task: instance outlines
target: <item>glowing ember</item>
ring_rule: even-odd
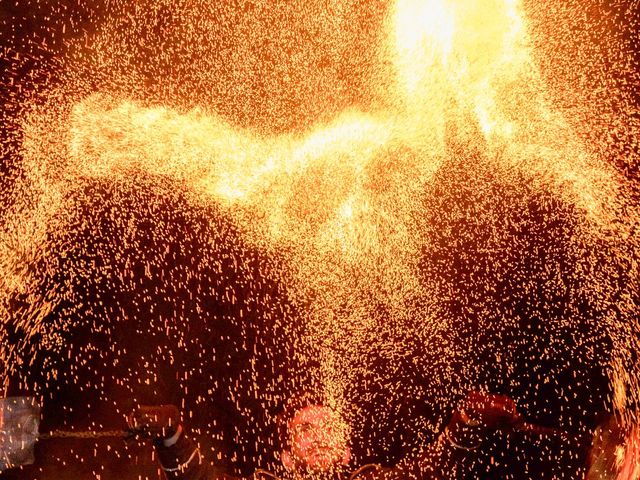
[[[6,46],[9,128],[2,139],[8,148],[0,252],[0,333],[5,393],[29,391],[45,400],[45,424],[81,426],[119,422],[133,402],[178,402],[205,446],[243,472],[275,463],[272,426],[288,396],[311,393],[348,419],[354,463],[392,462],[419,451],[469,387],[510,394],[528,418],[578,434],[594,428],[600,413],[614,410],[632,425],[640,396],[638,305],[640,290],[637,184],[637,101],[622,86],[640,80],[630,65],[639,47],[611,41],[610,69],[597,76],[581,32],[599,28],[596,16],[572,37],[564,35],[582,6],[553,1],[551,18],[540,20],[546,5],[510,0],[400,0],[355,6],[347,2],[246,2],[239,6],[198,0],[122,2],[57,10],[43,25],[53,42],[16,37]],[[478,469],[506,478],[572,478],[585,468],[573,447],[498,438]],[[123,451],[76,454],[104,477],[147,465],[130,466],[136,446]],[[40,59],[33,80],[19,71],[24,57]],[[572,75],[582,75],[582,84],[567,87]],[[45,475],[55,475],[53,467],[39,466]],[[566,61],[575,71],[561,73]],[[20,28],[17,15],[8,24]]]

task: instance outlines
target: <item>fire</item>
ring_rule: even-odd
[[[533,76],[528,40],[518,2],[501,0],[485,2],[453,1],[397,1],[394,9],[392,29],[389,40],[399,85],[397,98],[415,115],[422,115],[435,120],[443,117],[437,113],[450,111],[452,103],[473,113],[486,136],[496,133],[509,136],[513,127],[508,118],[511,112],[505,111],[506,101],[499,89],[513,81],[521,81]]]

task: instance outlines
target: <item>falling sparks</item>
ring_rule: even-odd
[[[419,452],[470,387],[511,395],[526,418],[579,435],[594,429],[601,413],[616,412],[631,430],[637,423],[639,392],[638,270],[637,99],[630,93],[638,83],[638,45],[627,38],[639,20],[630,6],[598,7],[590,13],[571,2],[539,3],[513,0],[401,0],[355,5],[349,2],[206,2],[201,0],[122,2],[65,6],[26,3],[9,8],[3,24],[9,34],[0,57],[9,66],[2,78],[7,119],[0,239],[0,353],[5,394],[32,393],[44,400],[44,426],[93,429],[118,424],[134,403],[176,403],[209,458],[246,475],[257,467],[278,469],[275,424],[290,396],[307,396],[336,410],[348,423],[354,467],[369,462],[393,463]],[[577,449],[545,440],[493,437],[476,470],[507,478],[575,478],[587,468]],[[59,466],[114,479],[118,469],[158,479],[149,451],[130,445],[101,451],[50,444],[58,466],[41,464],[19,475],[54,477]],[[611,38],[608,56],[598,55],[599,43],[585,40],[595,29]]]

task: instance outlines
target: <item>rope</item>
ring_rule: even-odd
[[[380,465],[376,464],[367,464],[362,466],[356,470],[349,476],[349,480],[355,480],[361,474],[370,470],[377,470],[381,468]]]
[[[115,437],[126,438],[132,435],[132,432],[123,430],[99,431],[67,431],[57,430],[38,434],[38,440],[45,439],[43,440],[54,438],[76,438],[91,439],[107,437]]]
[[[261,478],[263,477],[267,477],[276,480],[281,480],[280,477],[279,477],[268,471],[260,469],[256,469],[252,475],[252,479],[256,480]]]
[[[182,472],[188,467],[191,462],[197,454],[200,464],[202,460],[202,458],[198,447],[192,453],[188,459],[184,463],[180,464],[176,467],[172,468],[167,468],[161,465],[161,468],[166,472]]]

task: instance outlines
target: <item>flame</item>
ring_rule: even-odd
[[[532,66],[527,37],[518,1],[496,0],[484,2],[464,1],[437,1],[401,0],[396,3],[393,18],[393,35],[389,36],[392,46],[399,86],[397,94],[401,103],[406,104],[413,115],[424,117],[435,111],[446,112],[448,104],[453,102],[474,113],[485,135],[495,133],[509,136],[514,126],[503,111],[504,105],[498,91],[501,86],[514,79],[524,80]]]

